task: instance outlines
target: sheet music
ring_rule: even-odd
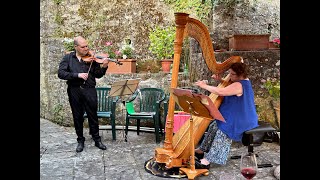
[[[193,109],[193,115],[199,116],[207,118],[216,119],[224,122],[224,119],[220,112],[216,107],[210,98],[210,97],[200,93],[193,93],[192,90],[175,88],[171,88],[171,90],[174,96],[174,98],[176,102],[185,112],[190,113],[189,107],[190,105]],[[187,104],[190,103],[192,104]]]
[[[136,90],[141,79],[129,79],[127,80],[123,80],[115,82],[111,85],[110,95],[108,96],[120,96],[129,95],[133,94]]]

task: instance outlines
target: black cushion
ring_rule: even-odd
[[[260,146],[263,142],[265,135],[267,132],[276,131],[276,129],[272,127],[269,123],[263,121],[259,121],[259,126],[250,130],[246,131],[243,133],[242,142],[243,145],[247,146],[251,145],[252,146]],[[252,136],[252,142],[250,142],[250,136]]]

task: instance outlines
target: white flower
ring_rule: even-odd
[[[130,43],[130,45],[126,44],[122,46],[121,49],[124,50],[128,48],[134,50],[134,49]]]
[[[131,46],[133,45],[125,44],[126,45],[122,45],[121,48],[121,53],[123,54],[123,58],[125,54],[125,58],[122,59],[130,58],[128,59],[132,58],[133,53],[132,55],[134,48]]]
[[[124,54],[123,57],[123,59],[127,59],[127,55]]]
[[[65,38],[64,37],[63,42],[70,43],[74,41],[73,39],[69,38]]]
[[[73,51],[74,49],[74,40],[70,38],[65,38],[62,40],[64,48],[66,51]]]

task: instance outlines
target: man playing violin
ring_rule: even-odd
[[[67,88],[67,92],[69,99],[69,101],[72,112],[75,130],[77,135],[77,140],[78,144],[75,152],[79,152],[83,151],[85,139],[83,135],[84,112],[86,112],[88,116],[89,130],[93,140],[95,141],[95,146],[102,150],[106,150],[106,146],[101,142],[101,138],[99,134],[99,127],[97,113],[97,93],[95,88],[96,84],[96,78],[101,78],[106,73],[108,66],[109,60],[106,58],[103,59],[102,63],[95,62],[95,57],[89,57],[89,63],[88,60],[87,55],[89,52],[88,43],[83,37],[79,36],[74,38],[74,47],[75,51],[65,55],[60,62],[58,72],[58,76],[60,79],[67,80],[66,82],[68,86]],[[83,61],[84,57],[86,57],[86,61]]]

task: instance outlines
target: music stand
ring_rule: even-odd
[[[121,99],[122,103],[125,109],[125,101],[123,97],[126,95],[132,95],[136,90],[141,79],[129,79],[127,80],[123,80],[115,82],[111,85],[111,89],[109,95],[110,96],[118,96],[121,97],[117,100]],[[124,115],[123,116],[124,118]],[[126,140],[126,137],[125,138]]]
[[[121,97],[125,95],[132,95],[136,90],[141,79],[129,79],[127,80],[123,80],[115,82],[111,85],[111,89],[109,95],[110,96],[121,96]]]
[[[171,88],[171,93],[176,103],[182,108],[184,112],[186,112],[190,114],[190,129],[189,127],[190,135],[190,139],[191,147],[190,145],[191,151],[190,168],[180,168],[180,172],[183,173],[187,174],[188,178],[189,179],[193,179],[197,176],[203,174],[207,176],[208,175],[209,175],[208,169],[195,169],[195,162],[194,155],[195,151],[193,135],[193,116],[197,116],[210,119],[216,119],[224,122],[224,118],[223,117],[217,108],[209,97],[203,94],[198,93],[194,93],[190,90],[185,89]]]

